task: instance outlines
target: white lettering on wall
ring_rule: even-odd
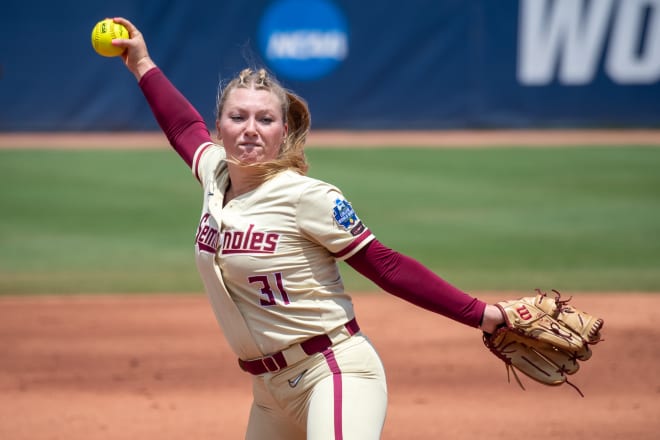
[[[613,80],[622,84],[647,84],[656,82],[660,77],[660,0],[626,0],[620,2],[619,11],[612,32],[608,54],[605,66],[606,71]],[[641,33],[644,25],[644,13],[647,8],[650,12],[643,41]]]
[[[287,58],[303,60],[315,58],[327,58],[341,60],[346,58],[348,51],[348,43],[346,34],[335,31],[304,31],[285,32],[279,32],[272,34],[268,42],[267,51],[268,58]]]
[[[520,83],[531,86],[547,85],[557,79],[559,83],[567,85],[582,85],[590,83],[594,78],[603,58],[605,72],[613,81],[622,84],[648,84],[660,81],[660,0],[520,0],[517,76]]]

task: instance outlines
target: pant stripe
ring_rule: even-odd
[[[334,355],[331,349],[329,349],[323,352],[323,353],[333,375],[334,401],[334,426],[335,440],[343,440],[342,400],[342,380],[341,371]]]

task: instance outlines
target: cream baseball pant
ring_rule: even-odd
[[[360,332],[349,338],[280,371],[253,376],[253,399],[246,436],[248,440],[379,440],[385,419],[387,402],[387,390],[386,379],[382,363],[370,341]]]

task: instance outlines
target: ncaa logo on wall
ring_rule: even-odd
[[[348,54],[348,35],[346,19],[339,9],[330,1],[324,0],[279,0],[267,8],[260,22],[258,40],[261,51],[270,67],[279,75],[296,80],[314,80],[327,75],[345,60]]]

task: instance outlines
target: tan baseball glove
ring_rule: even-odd
[[[507,374],[511,371],[519,385],[525,389],[518,376],[516,370],[543,384],[550,385],[570,384],[582,396],[582,392],[573,384],[569,382],[567,376],[576,373],[579,368],[578,361],[586,361],[591,358],[592,352],[590,346],[601,341],[601,331],[604,321],[568,305],[571,298],[563,301],[559,292],[553,289],[554,297],[549,296],[537,289],[537,295],[495,304],[503,313],[506,322],[491,334],[483,333],[484,344],[499,358],[505,362]]]

